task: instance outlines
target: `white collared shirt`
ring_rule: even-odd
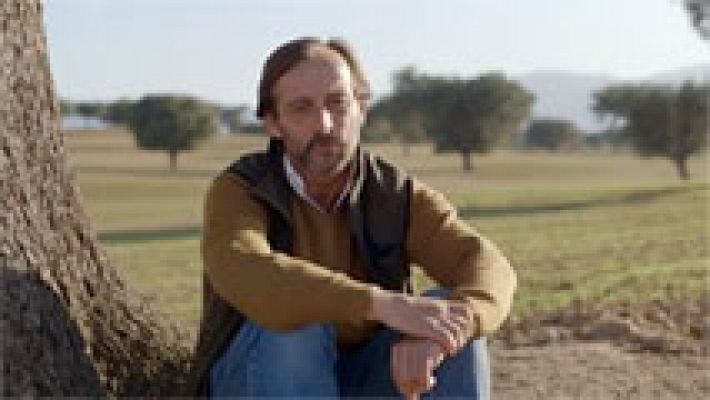
[[[287,155],[283,155],[283,163],[287,179],[289,183],[298,196],[308,204],[315,208],[322,213],[328,213],[329,211],[325,209],[307,193],[303,179],[293,166],[293,165]],[[334,210],[340,207],[347,196],[351,186],[350,181],[348,181],[343,190],[334,204],[332,209]]]

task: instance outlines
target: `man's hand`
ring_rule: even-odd
[[[406,335],[417,338],[428,339],[440,344],[448,355],[452,355],[462,348],[468,340],[476,327],[477,320],[468,304],[461,301],[426,298],[418,297],[375,289],[370,318],[379,321],[393,329],[397,330]]]
[[[405,398],[409,400],[414,400],[418,399],[420,394],[430,391],[436,384],[434,373],[435,369],[439,366],[446,356],[444,350],[438,343],[431,340],[407,337],[398,342],[392,347],[391,358],[392,376],[396,386]]]

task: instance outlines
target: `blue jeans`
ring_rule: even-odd
[[[214,397],[279,397],[298,398],[325,397],[333,399],[343,397],[400,397],[391,376],[390,350],[400,337],[400,332],[385,328],[380,329],[370,341],[352,350],[342,351],[337,350],[335,328],[330,324],[313,324],[301,329],[283,333],[264,328],[252,321],[246,321],[223,354],[212,367],[210,378],[210,394]],[[423,395],[422,399],[452,398],[489,399],[490,376],[485,339],[472,340],[455,356],[447,358],[434,373],[438,382],[432,391]]]

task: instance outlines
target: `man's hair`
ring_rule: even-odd
[[[357,99],[364,104],[370,97],[370,86],[362,68],[351,46],[344,40],[335,38],[326,40],[314,37],[303,37],[285,43],[271,53],[264,64],[258,90],[257,117],[263,119],[267,113],[275,111],[275,103],[273,95],[273,90],[276,83],[282,76],[300,62],[312,58],[317,54],[316,50],[331,50],[338,54],[348,65],[351,73],[354,89],[354,93]]]

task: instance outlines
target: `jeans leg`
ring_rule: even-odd
[[[479,339],[471,340],[455,355],[446,359],[435,371],[437,383],[432,391],[422,396],[423,399],[451,398],[461,398],[481,400],[486,400],[490,398],[490,369],[486,338]],[[427,297],[444,298],[447,293],[447,289],[433,289],[422,294]]]
[[[461,398],[481,400],[486,400],[490,398],[490,374],[486,342],[485,337],[477,340],[472,340],[454,356],[446,359],[435,372],[437,383],[432,391],[422,396],[423,399],[455,398]]]
[[[382,327],[370,341],[355,349],[341,351],[337,363],[337,372],[341,398],[365,397],[373,399],[396,398],[401,397],[394,383],[391,373],[391,349],[393,345],[401,336],[400,332]]]
[[[286,397],[290,398],[309,397],[324,397],[337,398],[338,390],[335,372],[335,364],[337,355],[335,331],[331,324],[314,324],[291,332],[278,332],[264,328],[252,321],[247,321],[240,329],[224,353],[216,362],[211,370],[210,383],[210,394],[214,397],[230,396],[265,397]]]

